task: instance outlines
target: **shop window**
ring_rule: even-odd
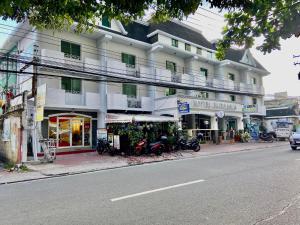
[[[200,55],[202,55],[202,48],[197,47],[196,53]]]
[[[185,44],[185,50],[187,51],[191,51],[191,45],[186,43]]]
[[[166,92],[166,96],[175,95],[176,93],[176,89],[174,88],[167,88]]]
[[[133,55],[125,53],[122,53],[122,62],[126,64],[126,66],[131,68],[135,68],[136,61],[136,57]]]
[[[136,98],[137,94],[137,86],[133,84],[126,84],[124,83],[122,88],[123,90],[123,94],[128,96],[129,97]]]
[[[205,80],[207,80],[208,76],[208,70],[205,68],[200,68],[200,74],[205,77]]]
[[[61,41],[61,52],[63,52],[65,57],[70,58],[76,59],[80,60],[81,56],[81,52],[80,45],[72,43],[65,41]]]
[[[230,100],[233,102],[237,101],[236,100],[236,96],[234,95],[230,95]]]
[[[166,61],[166,69],[171,71],[173,74],[176,73],[177,69],[176,67],[176,63],[170,61]]]
[[[109,27],[110,29],[111,25],[111,22],[109,18],[109,17],[104,15],[103,17],[102,15],[102,26]]]
[[[174,39],[172,39],[172,46],[174,47],[178,47],[178,40]]]
[[[257,99],[256,98],[252,98],[252,103],[253,105],[257,105]]]
[[[61,80],[61,85],[62,89],[63,89],[67,92],[76,93],[80,93],[81,91],[81,80],[76,78],[64,77],[62,77]]]
[[[230,80],[234,81],[235,79],[235,74],[231,73],[229,73],[228,76],[229,80]]]
[[[252,84],[255,85],[257,84],[257,82],[256,78],[252,78]]]

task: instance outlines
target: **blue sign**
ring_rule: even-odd
[[[178,102],[178,109],[179,113],[189,113],[190,111],[189,103],[187,102]]]

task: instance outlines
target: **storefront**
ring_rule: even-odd
[[[46,116],[42,122],[41,127],[43,137],[47,137],[55,140],[57,145],[58,151],[64,151],[84,149],[90,149],[95,147],[96,145],[97,120],[96,119],[97,114],[92,112],[75,113],[69,112],[62,113],[62,112],[51,110],[46,110],[45,112]]]

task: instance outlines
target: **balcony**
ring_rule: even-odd
[[[127,76],[131,77],[140,78],[142,73],[142,77],[146,77],[150,75],[151,75],[151,70],[146,67],[141,67],[139,68],[132,66],[127,65],[127,64],[117,60],[108,60],[107,63],[107,72],[111,75],[122,77],[123,76]]]
[[[152,111],[153,109],[153,102],[151,98],[149,97],[144,97],[132,98],[122,94],[108,94],[107,101],[108,106],[108,110],[121,110],[128,111],[126,110],[137,111]]]
[[[55,66],[60,66],[65,68],[82,69],[83,69],[83,61],[77,57],[63,53],[63,52],[53,50],[45,49],[41,49],[41,63],[46,65]]]
[[[262,94],[262,95],[264,94],[264,90],[263,86],[256,85],[252,84],[240,83],[240,91],[245,92],[258,94]]]
[[[83,93],[74,93],[66,92],[65,90],[52,88],[47,88],[46,99],[46,107],[55,108],[72,108],[93,109],[99,109],[100,105],[100,97],[98,93],[85,92]]]

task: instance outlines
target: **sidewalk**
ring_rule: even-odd
[[[76,174],[108,169],[124,167],[129,166],[162,161],[205,156],[241,151],[245,151],[282,146],[288,146],[288,142],[276,142],[272,143],[240,143],[216,145],[209,144],[201,145],[201,152],[185,151],[180,151],[168,153],[164,153],[160,156],[129,156],[130,157],[118,156],[112,157],[105,155],[100,156],[97,152],[58,156],[54,163],[38,163],[26,164],[30,171],[28,172],[8,172],[3,169],[3,167],[0,167],[0,184],[12,183],[40,179],[44,179],[56,176],[60,176]]]

